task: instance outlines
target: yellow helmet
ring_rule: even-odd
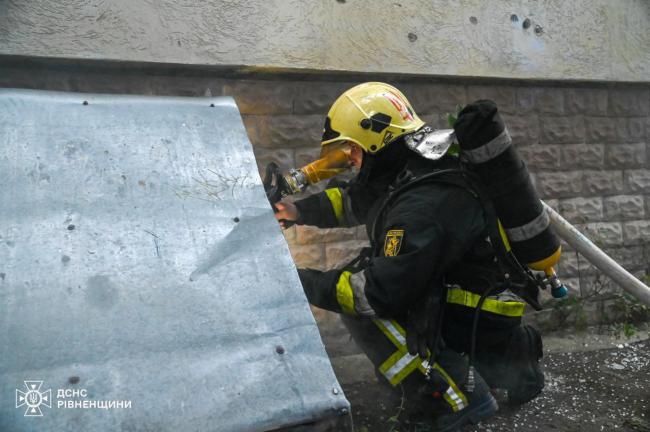
[[[321,154],[325,156],[334,146],[333,144],[347,141],[355,143],[370,153],[376,153],[394,140],[405,134],[411,133],[421,128],[425,124],[414,111],[411,105],[402,92],[390,85],[378,82],[368,82],[356,86],[343,93],[334,103],[330,109],[326,118],[321,146]]]

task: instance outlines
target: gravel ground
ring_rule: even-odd
[[[578,431],[582,432],[601,431],[633,431],[650,432],[650,340],[628,343],[621,342],[611,348],[584,351],[588,344],[572,334],[573,344],[557,344],[564,349],[574,347],[571,352],[546,352],[543,361],[547,384],[542,394],[532,402],[520,407],[507,407],[504,394],[495,394],[501,406],[499,412],[492,418],[476,426],[468,426],[462,431]],[[408,410],[400,410],[401,398],[387,392],[376,382],[359,382],[343,385],[346,394],[352,405],[356,432],[406,432],[419,430]]]

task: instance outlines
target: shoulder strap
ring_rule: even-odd
[[[513,269],[524,275],[528,276],[525,268],[521,265],[512,252],[509,242],[504,230],[501,226],[492,204],[483,190],[475,174],[465,168],[455,168],[436,171],[417,177],[403,179],[400,185],[390,192],[384,200],[375,215],[371,231],[372,240],[377,239],[377,223],[390,203],[394,201],[400,194],[417,186],[428,183],[442,183],[462,188],[478,199],[486,215],[490,241],[495,251],[500,266],[504,273]]]
[[[400,194],[417,186],[427,183],[446,183],[461,187],[473,193],[462,180],[462,171],[459,169],[445,169],[436,171],[417,177],[406,177],[411,173],[405,170],[398,180],[398,186],[389,192],[375,213],[370,232],[372,243],[377,237],[377,221],[382,218],[385,211],[389,204],[395,200]]]
[[[532,272],[521,264],[511,249],[508,238],[497,216],[491,201],[487,198],[487,194],[482,190],[480,182],[477,181],[477,176],[468,170],[464,170],[468,181],[476,191],[486,215],[488,222],[489,237],[497,258],[502,273],[504,274],[513,270],[519,273],[523,278],[525,282],[523,284],[514,284],[507,280],[503,288],[509,288],[537,310],[541,310],[542,308],[538,301],[537,296],[540,287],[538,282]]]
[[[525,268],[521,265],[512,251],[507,235],[499,220],[493,205],[487,194],[483,189],[476,175],[469,170],[465,169],[463,173],[467,182],[474,191],[481,204],[486,216],[488,227],[488,233],[490,240],[501,266],[516,270],[522,273],[526,273]]]

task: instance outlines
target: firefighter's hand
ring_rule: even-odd
[[[293,224],[299,218],[300,214],[297,208],[293,203],[289,202],[280,202],[275,204],[277,211],[275,214],[276,219],[277,219],[282,227],[286,228]]]
[[[406,333],[406,342],[408,350],[411,355],[418,355],[423,359],[429,359],[429,354],[435,350],[437,328],[439,323],[439,315],[441,311],[439,298],[430,294],[423,301],[419,302],[410,309],[408,313]]]

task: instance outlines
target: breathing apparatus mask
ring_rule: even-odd
[[[333,177],[344,172],[352,167],[351,155],[352,151],[352,144],[348,142],[341,142],[336,145],[327,147],[322,149],[320,158],[298,169],[291,169],[284,177],[291,194],[302,192],[308,186]]]

